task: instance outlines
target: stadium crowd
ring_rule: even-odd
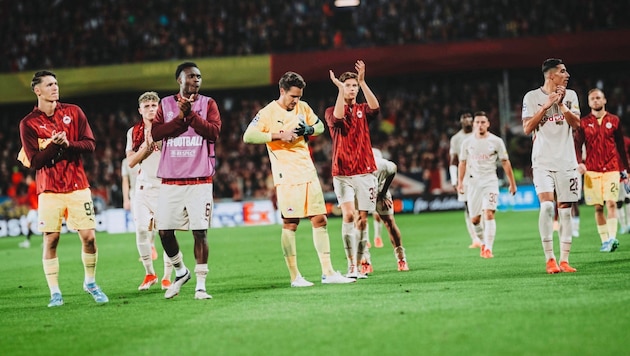
[[[502,0],[432,1],[363,1],[352,17],[333,10],[329,2],[307,1],[284,2],[268,0],[241,2],[210,2],[154,1],[150,5],[103,0],[75,3],[61,0],[44,4],[25,2],[2,2],[2,14],[12,13],[0,25],[0,72],[27,71],[42,68],[58,68],[208,56],[229,56],[288,51],[324,50],[342,46],[355,47],[512,37],[630,27],[623,17],[630,9],[628,2],[597,3],[591,0],[556,2],[554,12],[548,12],[548,4],[540,1],[514,5]],[[372,72],[370,83],[381,104],[380,119],[371,125],[372,141],[391,160],[397,163],[401,174],[422,182],[428,194],[454,190],[447,181],[449,137],[459,129],[458,112],[465,108],[486,111],[492,123],[491,132],[503,133],[517,177],[521,180],[529,179],[531,139],[523,135],[520,123],[522,94],[542,83],[537,68],[510,71],[510,121],[500,125],[497,85],[502,79],[499,70],[480,73],[453,73],[449,76],[424,74],[385,79]],[[236,200],[268,197],[271,186],[270,169],[265,146],[242,144],[242,134],[253,116],[276,93],[276,87],[232,91],[207,92],[218,100],[223,122],[223,131],[217,146],[218,169],[214,182],[215,197]],[[96,136],[96,152],[85,161],[90,181],[102,205],[120,207],[122,200],[120,164],[124,156],[125,132],[139,118],[135,99],[138,93],[109,94],[105,105],[103,97],[65,98],[61,100],[79,104],[85,111]],[[625,120],[630,116],[628,69],[623,66],[572,65],[568,63],[572,76],[569,86],[578,93],[583,114],[587,112],[586,93],[591,87],[602,87],[607,93],[609,110]],[[33,107],[29,105],[8,105],[0,114],[0,196],[18,197],[24,191],[23,178],[27,171],[15,160],[19,147],[18,122]],[[326,194],[332,194],[332,179],[330,171],[330,136],[326,134],[311,141],[310,146]],[[335,88],[330,82],[314,83],[308,82],[304,97],[322,119],[325,108],[334,103]],[[11,214],[15,209],[2,209],[7,203],[0,202],[0,216]]]
[[[0,72],[14,72],[50,68],[75,67],[212,56],[231,56],[391,45],[519,37],[625,28],[630,27],[626,17],[630,10],[628,1],[560,0],[553,2],[553,9],[546,1],[516,2],[501,0],[386,0],[364,1],[353,11],[334,8],[331,1],[308,0],[284,1],[272,0],[187,2],[182,0],[139,2],[100,0],[79,2],[58,0],[50,2],[37,1],[23,2],[3,1],[0,5],[3,20],[0,24]]]
[[[522,182],[530,177],[530,160],[531,138],[524,136],[520,123],[521,95],[528,89],[540,85],[540,80],[530,74],[538,70],[533,69],[521,73],[515,71],[511,77],[511,91],[512,119],[502,128],[499,123],[498,94],[495,86],[501,73],[495,72],[457,75],[449,79],[443,76],[407,77],[371,80],[370,84],[381,102],[380,120],[372,123],[371,132],[374,146],[380,148],[387,157],[397,163],[401,174],[424,183],[427,194],[453,191],[447,177],[449,138],[459,129],[458,112],[465,108],[487,111],[492,124],[492,131],[498,134],[503,130],[513,166]],[[215,177],[215,195],[217,199],[243,200],[267,197],[272,186],[266,148],[262,145],[244,145],[242,135],[247,125],[277,87],[244,90],[209,92],[217,99],[222,116],[223,130],[217,146],[218,170]],[[125,132],[138,118],[135,94],[117,94],[108,98],[108,105],[103,105],[102,98],[81,98],[71,102],[79,103],[85,111],[96,137],[96,153],[85,160],[93,191],[104,205],[120,207],[122,203],[120,164],[125,155]],[[587,67],[570,68],[573,74],[570,86],[579,94],[582,113],[588,112],[586,93],[590,88],[601,87],[606,91],[608,99],[607,109],[623,118],[630,118],[629,83],[626,69],[611,67],[606,69]],[[19,196],[22,177],[27,173],[15,159],[19,144],[17,123],[32,107],[22,105],[0,113],[0,141],[3,145],[0,163],[0,195]],[[332,194],[332,186],[330,150],[332,145],[328,133],[309,142],[326,193]],[[309,83],[305,91],[305,98],[322,118],[326,107],[334,104],[335,88],[330,82]],[[159,93],[163,96],[172,93]]]

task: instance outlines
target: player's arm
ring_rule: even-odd
[[[126,210],[130,210],[130,182],[129,177],[127,174],[123,174],[122,177],[122,184],[123,204],[123,208]]]
[[[126,151],[126,155],[128,162],[129,167],[132,168],[134,167],[148,157],[153,151],[146,140],[140,146],[137,151],[130,150]]]
[[[85,115],[81,108],[77,107],[76,112],[77,116],[78,134],[78,140],[74,141],[67,141],[67,145],[66,149],[71,151],[78,152],[94,152],[95,148],[95,139],[93,133]]]
[[[586,172],[587,168],[585,165],[583,157],[584,157],[583,150],[585,139],[584,130],[579,126],[574,133],[574,143],[576,155],[576,159],[578,163],[578,173],[583,174]]]
[[[397,165],[390,161],[387,161],[392,165],[388,165],[387,175],[385,180],[380,191],[379,190],[377,198],[378,200],[382,200],[385,198],[391,184],[397,172]]]
[[[214,142],[218,140],[222,125],[220,117],[220,113],[215,100],[209,100],[206,118],[205,120],[192,110],[185,120],[190,121],[190,126],[194,129],[196,133],[208,140]]]
[[[183,133],[188,129],[188,123],[183,120],[183,117],[177,117],[167,123],[164,122],[164,115],[162,105],[159,105],[158,110],[154,119],[152,123],[151,135],[154,141],[158,141],[163,139],[167,137],[174,137],[178,136]]]
[[[552,107],[554,103],[557,104],[561,97],[559,93],[554,92],[548,95],[547,100],[543,105],[537,107],[537,111],[532,114],[531,115],[532,111],[536,109],[536,107],[530,109],[530,106],[538,105],[535,102],[528,100],[528,96],[524,97],[523,108],[523,127],[525,135],[530,135],[538,126],[540,122],[544,117],[545,113]]]
[[[367,84],[365,80],[365,64],[362,60],[358,60],[355,64],[355,68],[358,74],[358,82],[360,87],[363,92],[366,99],[368,105],[370,109],[374,110],[379,109],[379,103],[376,97]]]
[[[463,193],[464,191],[463,181],[465,176],[466,170],[466,160],[464,159],[465,160],[460,160],[458,164],[458,179],[457,188],[458,192]]]
[[[501,161],[503,169],[508,179],[509,185],[509,190],[510,194],[514,195],[516,193],[517,189],[515,180],[511,163],[509,159],[506,159]]]
[[[332,112],[332,117],[336,120],[342,121],[345,117],[345,111],[344,88],[344,84],[336,78],[334,72],[330,69],[329,73],[331,81],[337,86],[338,90],[338,94],[336,99],[334,108]]]
[[[561,96],[558,102],[558,105],[560,110],[568,124],[575,130],[580,124],[580,115],[579,104],[577,96],[573,90],[566,92],[566,88],[560,86],[557,91]],[[572,107],[568,107],[564,102],[565,93],[568,93],[570,101]]]
[[[293,131],[289,130],[276,133],[271,133],[267,126],[264,124],[264,120],[259,112],[250,123],[243,135],[243,142],[251,144],[264,144],[272,141],[279,140],[286,142],[290,142],[298,136]]]
[[[575,129],[580,126],[579,125],[580,121],[580,117],[574,113],[562,102],[561,101],[558,105],[567,123],[574,129]]]
[[[453,186],[457,186],[458,182],[458,165],[459,161],[458,156],[456,153],[454,153],[450,155],[450,157],[449,174],[451,178],[451,183]]]

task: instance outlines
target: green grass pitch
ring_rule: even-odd
[[[194,277],[173,300],[165,300],[159,286],[143,293],[136,290],[144,275],[132,234],[96,234],[99,251],[97,281],[111,300],[107,305],[97,305],[82,289],[83,270],[80,258],[80,244],[77,235],[63,235],[59,246],[60,284],[66,305],[58,308],[47,308],[49,293],[42,270],[40,240],[35,236],[30,250],[18,249],[19,238],[0,238],[0,341],[3,355],[323,355],[563,355],[620,355],[629,353],[630,301],[630,235],[619,235],[620,249],[613,253],[600,253],[592,209],[582,206],[581,237],[574,239],[570,262],[579,273],[547,275],[537,225],[538,212],[497,212],[497,236],[493,260],[480,259],[478,250],[469,249],[461,211],[397,216],[411,271],[398,273],[391,245],[371,250],[375,272],[367,279],[351,285],[320,285],[320,266],[312,243],[310,222],[303,220],[298,231],[298,263],[303,276],[316,284],[310,288],[291,288],[280,246],[280,226],[209,229],[210,259],[207,287],[214,300],[194,301]],[[334,268],[345,272],[345,260],[340,234],[340,219],[331,217],[329,224]],[[191,233],[177,234],[188,268],[194,268]],[[154,266],[161,277],[161,254]]]

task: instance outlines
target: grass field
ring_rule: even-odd
[[[579,273],[547,275],[537,227],[537,212],[498,213],[494,260],[481,259],[477,250],[469,250],[461,211],[396,216],[402,231],[411,271],[398,273],[391,246],[371,250],[375,272],[369,278],[350,285],[320,285],[320,268],[312,242],[309,221],[303,221],[298,233],[298,261],[302,274],[316,285],[310,288],[291,288],[279,243],[280,226],[211,229],[209,233],[210,253],[208,291],[215,298],[206,302],[194,300],[194,277],[176,298],[167,301],[158,287],[142,293],[136,290],[144,275],[132,234],[98,234],[99,257],[97,280],[111,301],[99,307],[81,288],[83,276],[78,236],[64,234],[59,248],[60,280],[65,306],[47,309],[49,295],[42,269],[40,244],[37,239],[30,250],[17,249],[19,238],[0,238],[1,281],[0,288],[0,337],[3,355],[165,355],[424,355],[437,354],[460,355],[620,355],[630,353],[628,338],[630,323],[630,235],[620,235],[621,246],[615,253],[600,253],[591,209],[583,207],[581,237],[574,239],[571,262]],[[340,236],[340,219],[329,219],[334,268],[344,271],[346,264]],[[191,234],[178,234],[188,268],[194,268]],[[161,272],[161,256],[155,267]]]

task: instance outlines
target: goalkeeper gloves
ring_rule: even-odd
[[[308,136],[314,134],[315,129],[314,128],[314,127],[307,124],[306,124],[304,120],[301,120],[298,125],[299,126],[294,129],[294,133],[299,136]]]

